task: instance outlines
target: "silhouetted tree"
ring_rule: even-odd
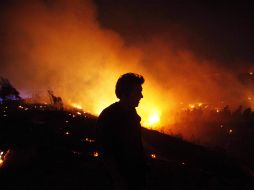
[[[250,107],[249,107],[245,109],[242,114],[244,117],[249,117],[251,115],[252,111]]]
[[[53,105],[58,109],[62,110],[63,109],[63,105],[62,98],[60,97],[55,96],[52,90],[48,90],[48,92],[50,99],[52,105]]]
[[[21,97],[19,96],[19,92],[15,89],[9,81],[10,80],[1,77],[0,80],[0,97],[3,101],[10,100],[21,100]]]

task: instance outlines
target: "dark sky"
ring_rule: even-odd
[[[120,34],[126,41],[132,45],[141,42],[148,42],[155,36],[159,36],[164,40],[169,42],[178,48],[185,48],[194,53],[197,57],[212,60],[217,60],[221,63],[227,62],[229,66],[231,63],[241,64],[246,62],[254,64],[254,26],[253,22],[254,14],[254,7],[250,1],[226,1],[180,0],[92,0],[95,4],[97,11],[97,19],[102,26],[113,30]],[[22,4],[22,1],[12,0],[0,0],[0,11],[7,5],[16,4]],[[0,33],[0,42],[4,42],[4,35]],[[44,0],[45,4],[51,4],[53,1]],[[1,20],[6,22],[6,18]],[[5,48],[2,45],[0,48]],[[23,2],[30,2],[28,0]]]
[[[167,40],[172,41],[179,46],[190,49],[197,55],[205,58],[214,59],[225,62],[229,64],[235,62],[239,63],[247,62],[254,63],[254,26],[253,21],[254,15],[253,6],[251,1],[208,1],[186,0],[139,0],[135,1],[125,0],[94,0],[97,6],[98,18],[102,25],[118,32],[129,42],[135,42],[141,40],[148,41],[154,35],[160,35]]]

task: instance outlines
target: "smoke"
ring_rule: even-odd
[[[1,74],[4,75],[16,84],[19,89],[44,90],[49,88],[54,90],[55,93],[62,96],[67,101],[79,102],[88,107],[91,111],[95,111],[94,105],[103,98],[103,95],[111,92],[113,97],[114,86],[111,85],[124,70],[125,66],[128,62],[136,62],[135,50],[124,48],[124,44],[120,37],[114,32],[101,28],[97,22],[95,8],[90,1],[47,1],[36,0],[38,1],[15,2],[5,5],[4,13],[2,13],[1,32],[4,36],[3,44],[4,48],[1,54],[1,61],[3,64],[1,67]],[[130,54],[134,55],[134,59],[130,58]],[[121,51],[121,57],[118,56]]]
[[[222,101],[228,104],[237,104],[249,96],[246,86],[239,81],[231,71],[219,67],[220,63],[213,60],[201,59],[193,54],[191,50],[179,47],[173,37],[169,38],[159,35],[151,35],[150,41],[137,40],[134,44],[128,43],[115,31],[105,28],[98,22],[95,4],[89,0],[84,1],[80,0],[56,0],[52,1],[35,0],[31,1],[11,1],[1,5],[1,18],[0,41],[1,45],[0,62],[0,75],[9,79],[18,89],[33,92],[45,92],[49,89],[53,90],[55,94],[61,96],[66,104],[80,104],[87,111],[97,114],[106,106],[116,100],[114,93],[115,82],[120,75],[126,72],[134,72],[144,75],[146,81],[144,85],[144,98],[141,102],[139,111],[145,123],[151,114],[158,114],[161,118],[161,126],[172,122],[174,111],[184,104],[199,102],[217,104]]]

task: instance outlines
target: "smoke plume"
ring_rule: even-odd
[[[143,119],[143,123],[147,123],[150,115],[155,114],[159,115],[161,119],[160,125],[165,125],[172,122],[174,112],[182,106],[192,103],[201,102],[217,105],[222,102],[232,105],[244,102],[251,94],[247,87],[236,78],[236,74],[217,65],[221,65],[213,60],[201,59],[189,49],[177,46],[174,38],[156,34],[150,34],[151,38],[145,41],[139,40],[132,44],[127,42],[116,32],[102,26],[97,19],[97,12],[95,4],[91,1],[73,0],[57,0],[51,1],[39,0],[31,1],[10,1],[1,5],[0,41],[1,45],[0,62],[0,75],[10,80],[21,92],[40,93],[52,89],[56,95],[60,95],[66,104],[81,104],[84,110],[97,114],[106,106],[116,100],[114,93],[115,82],[120,75],[126,72],[135,72],[145,76],[144,97],[138,110]]]

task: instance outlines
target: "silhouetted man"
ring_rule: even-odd
[[[99,117],[98,122],[103,156],[105,160],[105,164],[112,176],[114,185],[116,189],[129,189],[133,190],[135,189],[142,190],[145,186],[147,166],[141,138],[141,127],[140,123],[141,119],[137,113],[135,108],[139,105],[139,101],[143,98],[142,91],[142,85],[144,82],[144,78],[140,75],[132,73],[128,73],[123,75],[118,79],[115,90],[116,95],[119,100],[103,110]]]

